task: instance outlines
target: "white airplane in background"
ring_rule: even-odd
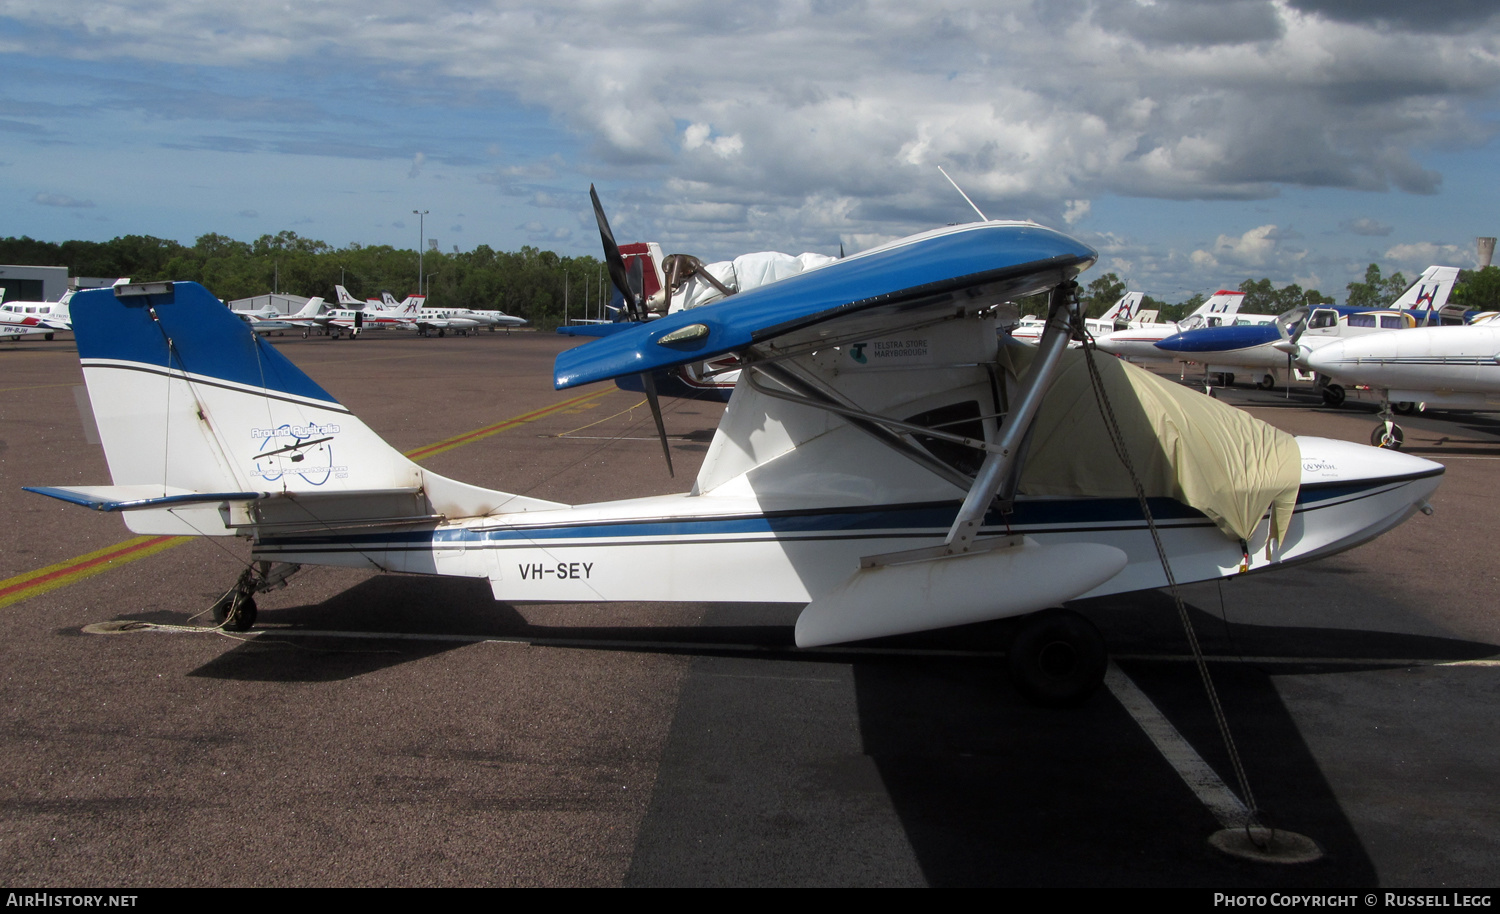
[[[74,293],[70,290],[57,302],[13,301],[0,304],[0,340],[15,340],[30,337],[41,337],[46,340],[52,340],[56,331],[66,331],[71,329],[69,302]]]
[[[1394,421],[1393,412],[1408,413],[1429,407],[1482,411],[1500,410],[1500,322],[1490,315],[1476,323],[1462,326],[1434,326],[1375,333],[1331,342],[1306,354],[1305,361],[1313,369],[1344,389],[1367,388],[1379,397],[1381,422],[1372,433],[1371,443],[1381,447],[1400,448],[1405,434]]]
[[[1099,350],[1133,361],[1174,361],[1172,356],[1155,347],[1157,342],[1183,331],[1203,327],[1216,327],[1233,323],[1246,293],[1222,289],[1217,291],[1180,322],[1163,322],[1116,330],[1095,336],[1095,344]]]
[[[415,302],[417,307],[414,322],[421,335],[428,335],[435,329],[440,337],[449,329],[463,335],[487,326],[492,332],[498,327],[511,328],[527,324],[527,320],[496,310],[457,308],[429,308],[425,306],[425,296],[409,296],[406,302]]]
[[[239,310],[231,309],[231,312],[247,323],[254,332],[263,336],[273,332],[300,329],[304,331],[304,339],[308,334],[309,329],[323,326],[317,319],[325,301],[320,297],[313,297],[306,302],[301,310],[293,314],[283,314],[270,307],[252,310]]]
[[[1138,312],[1139,306],[1145,296],[1143,292],[1126,292],[1119,301],[1098,318],[1085,318],[1085,324],[1096,339],[1100,336],[1129,328],[1138,329],[1155,323],[1156,311]],[[1015,328],[1010,331],[1012,338],[1031,345],[1036,345],[1042,334],[1045,324],[1045,319],[1027,316],[1022,318]],[[1069,342],[1071,348],[1082,344],[1077,340]]]
[[[334,308],[326,310],[309,320],[323,327],[332,339],[338,339],[343,331],[347,331],[351,339],[355,339],[366,330],[386,330],[393,329],[410,330],[415,329],[413,322],[419,304],[408,299],[409,303],[393,311],[366,306],[358,308]]]
[[[1431,266],[1388,307],[1363,309],[1328,305],[1292,308],[1264,327],[1229,326],[1188,330],[1162,340],[1156,345],[1180,361],[1203,366],[1205,375],[1219,375],[1225,384],[1232,384],[1235,371],[1248,369],[1257,375],[1257,386],[1265,390],[1277,385],[1279,374],[1288,381],[1300,358],[1304,369],[1306,354],[1336,339],[1439,321],[1459,271],[1457,267]],[[1325,388],[1325,397],[1338,396],[1334,388]]]
[[[465,334],[480,327],[487,327],[493,332],[498,326],[508,329],[526,325],[528,321],[497,309],[429,308],[425,307],[425,295],[412,295],[398,303],[388,291],[382,293],[380,299],[369,299],[362,303],[340,285],[335,285],[340,304],[350,308],[361,308],[371,315],[378,313],[409,315],[415,314],[414,326],[423,336],[436,329],[440,337],[449,329]]]
[[[681,310],[563,352],[553,370],[559,390],[733,355],[742,366],[738,385],[689,493],[574,506],[454,482],[404,457],[195,283],[155,283],[81,293],[72,304],[79,354],[113,485],[30,488],[34,492],[122,516],[137,533],[236,536],[248,539],[251,561],[213,611],[225,628],[244,629],[256,619],[254,597],[308,563],[484,579],[504,602],[763,601],[800,604],[795,643],[811,647],[1020,616],[1006,662],[1020,689],[1040,703],[1074,704],[1098,689],[1108,661],[1103,638],[1085,616],[1056,607],[1069,600],[1161,587],[1168,561],[1178,582],[1214,580],[1329,555],[1367,541],[1426,507],[1444,467],[1410,455],[1320,438],[1294,438],[1238,411],[1115,359],[1097,360],[1128,450],[1164,456],[1136,463],[1155,520],[1150,522],[1094,408],[1073,406],[1091,390],[1090,350],[1066,351],[1070,327],[1080,308],[1073,278],[1098,258],[1089,246],[1033,223],[991,221],[949,227],[902,239],[701,308]],[[1050,299],[1048,327],[1038,348],[1002,345],[996,327],[1015,299],[1046,292]],[[1191,442],[1164,448],[1161,428],[1203,427]],[[607,258],[613,279],[626,286],[617,254]],[[664,445],[659,400],[647,394]]]

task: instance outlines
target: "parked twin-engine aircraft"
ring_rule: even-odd
[[[1294,368],[1297,350],[1308,352],[1341,337],[1368,333],[1386,319],[1378,312],[1407,312],[1403,315],[1390,315],[1390,320],[1408,327],[1443,320],[1442,312],[1459,271],[1457,267],[1429,266],[1412,286],[1385,309],[1318,306],[1311,313],[1305,305],[1290,310],[1265,325],[1208,327],[1185,331],[1157,342],[1157,347],[1178,360],[1202,364],[1206,373],[1226,376],[1226,383],[1231,383],[1234,372],[1249,369],[1257,378],[1257,386],[1267,390],[1277,385],[1279,374],[1286,375]]]
[[[56,332],[71,329],[69,302],[74,293],[69,291],[57,302],[11,301],[0,305],[0,340],[40,337],[46,340],[52,340]]]
[[[683,494],[572,506],[448,480],[405,458],[195,283],[155,283],[77,295],[73,307],[80,359],[114,484],[31,489],[97,510],[118,511],[137,533],[245,536],[256,563],[214,609],[227,628],[244,628],[255,620],[254,594],[307,563],[488,579],[496,599],[511,601],[769,601],[805,604],[795,626],[796,644],[808,647],[1022,616],[1008,662],[1021,688],[1042,702],[1078,701],[1099,685],[1106,661],[1102,639],[1083,615],[1053,608],[1068,600],[1163,586],[1165,559],[1179,582],[1217,579],[1325,556],[1367,541],[1426,506],[1444,468],[1410,455],[1320,438],[1293,438],[1231,408],[1112,358],[1096,360],[1124,442],[1148,498],[1143,503],[1113,448],[1090,384],[1090,352],[1065,349],[1081,318],[1073,277],[1096,261],[1093,249],[1034,223],[984,222],[912,236],[704,307],[670,314],[560,354],[553,379],[560,389],[734,355],[742,365],[740,380],[691,490]],[[1049,292],[1049,326],[1037,348],[1003,344],[995,329],[1008,301]],[[1146,504],[1166,555],[1157,557]]]
[[[294,314],[284,315],[269,306],[263,309],[245,310],[231,310],[231,312],[247,323],[256,334],[266,335],[274,331],[283,331],[293,329],[303,329],[305,337],[307,329],[322,325],[318,319],[325,301],[320,297],[315,297],[308,300],[300,310]]]
[[[1313,369],[1330,379],[1330,386],[1348,388],[1358,385],[1374,390],[1381,400],[1380,423],[1371,434],[1371,442],[1381,447],[1400,448],[1405,432],[1394,422],[1393,409],[1404,406],[1403,412],[1426,406],[1480,411],[1500,409],[1500,328],[1493,320],[1471,325],[1423,327],[1338,340],[1308,353],[1305,361]]]
[[[500,311],[459,308],[429,308],[425,306],[426,296],[410,296],[399,306],[410,318],[412,324],[419,333],[425,336],[435,330],[440,337],[450,330],[465,335],[486,326],[492,331],[497,327],[511,328],[525,325],[527,321]],[[416,303],[415,311],[405,310],[412,303]]]
[[[1157,342],[1183,331],[1203,327],[1216,327],[1227,322],[1231,323],[1241,304],[1245,293],[1226,290],[1219,290],[1202,303],[1194,312],[1181,321],[1145,324],[1095,335],[1095,344],[1099,350],[1136,362],[1147,361],[1172,361],[1171,357],[1156,347]]]
[[[382,293],[380,299],[369,299],[363,302],[355,298],[341,285],[335,285],[339,303],[347,310],[362,310],[367,320],[371,317],[397,315],[402,316],[409,323],[401,329],[415,329],[424,336],[435,329],[441,337],[450,329],[466,334],[470,331],[487,326],[492,332],[498,327],[511,328],[525,325],[529,321],[497,310],[458,308],[425,308],[426,295],[411,295],[399,303],[388,291]]]
[[[1119,301],[1098,318],[1085,318],[1085,324],[1090,334],[1096,338],[1122,330],[1145,327],[1155,323],[1156,311],[1148,311],[1143,315],[1138,313],[1139,306],[1144,298],[1144,292],[1126,292]],[[1034,345],[1038,342],[1045,327],[1045,319],[1025,317],[1009,332],[1012,338],[1022,342]],[[1082,344],[1076,340],[1070,343],[1070,347]]]

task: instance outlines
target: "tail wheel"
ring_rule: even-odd
[[[214,622],[226,631],[239,632],[246,631],[253,627],[257,617],[257,608],[253,595],[237,588],[221,597],[213,606],[211,611]]]
[[[1391,424],[1388,432],[1384,425],[1377,426],[1371,433],[1371,444],[1376,447],[1397,450],[1401,448],[1404,442],[1404,433],[1398,425]]]
[[[1103,682],[1107,664],[1107,650],[1102,636],[1092,622],[1078,613],[1063,609],[1048,609],[1027,617],[1012,643],[1008,657],[1010,675],[1018,690],[1034,704],[1049,707],[1070,707],[1080,704],[1095,692]]]

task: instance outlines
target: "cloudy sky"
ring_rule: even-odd
[[[990,218],[1028,218],[1069,231],[1101,251],[1101,267],[1170,302],[1262,275],[1338,294],[1371,263],[1412,276],[1430,262],[1473,266],[1475,235],[1499,235],[1500,9],[1492,0],[1006,0],[925,3],[837,0],[740,4],[678,0],[651,3],[317,0],[277,3],[210,0],[0,0],[0,233],[57,241],[147,234],[187,241],[211,231],[247,240],[286,229],[328,242],[416,246],[421,228],[445,250],[533,245],[575,255],[599,251],[586,191],[596,182],[618,235],[713,259],[764,249],[837,253],[975,216],[937,169],[942,165]]]

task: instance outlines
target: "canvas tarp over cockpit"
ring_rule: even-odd
[[[1206,514],[1227,536],[1247,542],[1267,510],[1271,511],[1270,539],[1282,541],[1291,519],[1301,477],[1300,451],[1295,439],[1246,413],[1124,361],[1094,354],[1130,459],[1148,497],[1172,497]],[[1102,413],[1092,388],[1082,349],[1067,352],[1038,415],[1020,483],[1021,495],[1134,497],[1136,493],[1126,469],[1115,456]],[[1033,348],[1002,345],[999,358],[1013,374],[1029,367]]]

